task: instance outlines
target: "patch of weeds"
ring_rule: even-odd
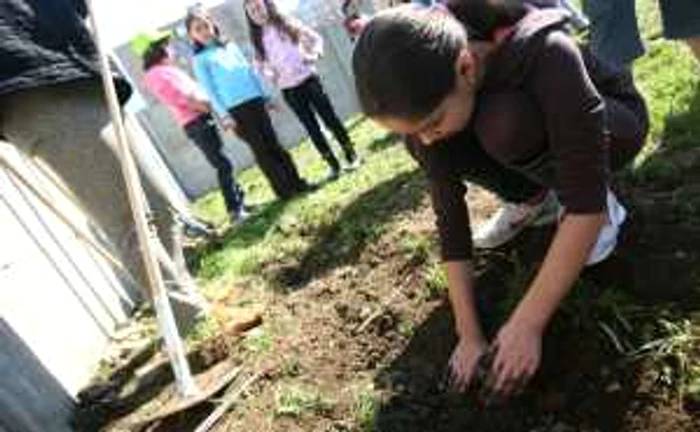
[[[425,300],[430,300],[438,298],[446,292],[448,288],[448,283],[446,274],[442,266],[437,262],[432,262],[424,272],[425,285],[421,297]]]
[[[431,244],[430,237],[424,234],[408,233],[401,238],[400,245],[400,251],[404,254],[412,261],[419,263],[423,263],[429,258],[431,250]]]
[[[412,337],[415,331],[415,326],[413,322],[409,320],[402,320],[398,325],[397,330],[399,334],[406,338],[408,338]]]
[[[379,404],[373,390],[372,386],[366,386],[359,391],[355,396],[352,410],[355,421],[360,432],[373,432],[376,430],[375,425],[375,419]]]
[[[243,346],[245,350],[253,354],[263,354],[269,352],[273,346],[273,339],[268,333],[261,328],[257,328],[248,333],[243,341]]]
[[[219,333],[220,327],[217,321],[211,316],[207,316],[207,318],[196,323],[194,327],[187,333],[187,342],[193,344],[197,344],[214,337]]]
[[[318,392],[314,390],[297,387],[278,388],[276,395],[276,404],[275,415],[279,417],[288,417],[297,418],[301,416],[305,413],[320,415],[331,413],[336,403],[325,398]]]
[[[289,357],[285,358],[280,368],[280,374],[284,376],[291,377],[297,377],[301,375],[302,371],[302,367],[300,362],[296,356],[294,357]]]
[[[697,357],[700,347],[700,337],[690,320],[686,319],[675,321],[666,318],[662,318],[657,321],[656,338],[645,343],[632,354],[633,359],[647,358],[651,360],[656,368],[657,376],[657,382],[677,392],[680,397],[686,395],[696,397],[700,396],[700,363]]]

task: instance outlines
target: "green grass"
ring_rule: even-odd
[[[379,406],[378,400],[374,393],[374,390],[371,384],[360,389],[355,396],[352,411],[353,409],[353,416],[360,432],[374,432],[376,428],[374,424],[377,410]]]
[[[203,255],[198,276],[205,284],[225,280],[242,281],[253,278],[271,290],[280,280],[300,284],[339,265],[352,265],[366,246],[390,229],[395,218],[419,206],[426,194],[415,164],[400,145],[395,145],[385,132],[367,120],[353,119],[351,133],[367,163],[360,170],[346,175],[311,194],[288,202],[276,202],[259,169],[247,170],[239,176],[251,201],[264,206],[260,214],[228,235],[223,246]],[[634,65],[635,77],[647,100],[651,119],[651,130],[649,142],[632,170],[623,177],[627,188],[651,185],[663,191],[678,191],[668,206],[680,226],[700,226],[700,190],[687,186],[688,173],[679,168],[685,151],[700,146],[700,70],[685,46],[661,39],[656,1],[644,0],[637,3],[648,53]],[[592,328],[608,346],[629,358],[644,357],[656,364],[659,377],[681,393],[700,394],[700,366],[698,362],[698,321],[663,306],[640,305],[634,297],[621,293],[628,287],[612,286],[594,299],[587,284],[580,282],[560,314],[568,326]],[[421,266],[424,283],[418,299],[425,301],[442,295],[447,287],[446,276],[437,262],[433,236],[409,233],[401,236],[396,248],[406,258]],[[306,412],[322,412],[333,405],[309,388],[279,388],[276,411],[277,416],[297,417]],[[537,267],[508,257],[510,270],[503,284],[510,293],[495,309],[503,316],[513,309]],[[293,155],[305,177],[320,181],[326,172],[326,165],[307,141],[294,151]],[[358,393],[353,409],[355,420],[362,431],[371,431],[377,404],[373,389],[369,388]],[[196,203],[196,212],[206,219],[222,222],[227,218],[219,193],[213,193]],[[252,353],[269,353],[273,348],[273,338],[263,330],[246,338],[243,346]],[[409,338],[420,323],[402,321],[398,332]],[[285,375],[296,376],[301,373],[296,362],[289,362]]]
[[[278,388],[276,396],[276,402],[275,415],[279,417],[288,417],[297,418],[306,413],[317,414],[321,415],[330,412],[336,406],[334,402],[322,396],[317,390],[306,387],[291,386]]]
[[[273,348],[274,342],[269,332],[262,328],[258,328],[248,333],[243,341],[243,346],[245,350],[254,355],[259,355],[269,353]]]
[[[368,121],[356,121],[351,134],[366,162],[360,170],[344,175],[339,179],[304,197],[285,202],[275,201],[258,168],[245,171],[238,177],[244,185],[251,202],[262,203],[263,209],[257,217],[232,232],[227,238],[224,247],[203,257],[199,277],[209,282],[223,277],[244,278],[258,273],[265,264],[284,261],[289,257],[300,256],[320,243],[324,246],[338,246],[338,255],[351,254],[384,232],[382,221],[393,217],[391,205],[381,209],[382,200],[390,203],[396,188],[410,181],[417,166],[400,146],[392,145],[385,132],[375,127]],[[315,181],[322,179],[327,170],[326,165],[307,141],[292,153],[302,175]],[[225,219],[224,206],[218,193],[213,193],[196,203],[196,213],[209,220],[219,221]]]

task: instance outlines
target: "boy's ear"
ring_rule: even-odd
[[[457,79],[462,82],[466,83],[467,85],[472,86],[476,81],[476,60],[470,51],[466,48],[459,52],[455,66]]]
[[[461,78],[466,78],[471,81],[475,75],[475,58],[468,49],[462,49],[459,54],[457,58],[455,66],[456,68],[456,75]]]

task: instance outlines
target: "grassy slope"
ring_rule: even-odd
[[[422,198],[421,194],[407,194],[405,200],[392,200],[396,188],[407,184],[414,189],[420,185],[410,180],[416,167],[400,146],[393,146],[385,133],[367,122],[355,119],[352,133],[366,157],[367,164],[358,172],[348,175],[312,194],[288,203],[275,203],[258,169],[249,170],[240,176],[252,201],[266,204],[260,216],[231,233],[222,248],[208,252],[200,258],[198,276],[211,294],[232,281],[245,286],[255,285],[263,290],[285,287],[285,279],[280,280],[278,267],[292,263],[303,271],[292,276],[296,285],[308,277],[322,278],[325,270],[340,262],[351,265],[362,247],[394,228],[397,216],[409,217]],[[674,197],[657,205],[658,212],[648,212],[654,230],[669,230],[669,241],[676,241],[677,236],[693,236],[700,222],[700,191],[697,187],[699,171],[685,169],[700,143],[700,72],[685,47],[661,39],[656,1],[646,0],[637,4],[649,53],[635,65],[635,74],[649,104],[652,122],[650,141],[634,170],[624,177],[625,188],[631,190],[634,204],[645,214],[644,203],[658,194],[673,193]],[[647,353],[663,374],[669,359],[675,364],[685,361],[686,366],[665,377],[674,388],[690,393],[698,391],[697,359],[691,358],[698,321],[689,314],[664,305],[640,305],[627,295],[613,293],[596,300],[596,318],[603,328],[601,336],[623,350],[654,340],[666,341],[671,357],[653,352]],[[669,251],[650,245],[648,254],[659,253],[659,268],[651,271],[700,285],[695,273],[696,255],[679,240],[678,253],[692,255],[690,266],[677,267],[687,274],[673,274],[676,268]],[[425,269],[428,292],[444,287],[444,279],[435,267],[434,247],[427,246],[432,240],[418,237],[406,239],[401,246],[411,253],[418,249],[429,256]],[[294,388],[279,390],[278,410],[287,415],[317,404],[315,391]],[[307,141],[293,152],[304,175],[316,180],[323,178],[325,166]],[[211,194],[196,204],[197,212],[207,218],[220,221],[225,219],[223,204],[218,194]],[[360,392],[357,423],[371,429],[371,394]],[[577,308],[587,300],[573,296],[566,308],[567,317],[573,322],[589,319]],[[520,283],[534,268],[521,268],[507,276],[512,284]],[[640,243],[622,253],[630,259],[647,254]],[[663,242],[665,233],[651,231],[647,239]],[[408,335],[417,323],[406,323],[404,330]],[[632,331],[625,331],[628,320],[632,320]],[[634,316],[644,316],[644,321],[634,321]],[[309,274],[303,273],[305,265],[312,269]],[[676,279],[667,279],[668,286]],[[656,258],[649,254],[650,263]]]

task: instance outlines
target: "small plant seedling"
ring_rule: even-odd
[[[282,417],[288,417],[297,418],[305,413],[322,414],[330,412],[336,404],[332,401],[328,400],[321,396],[318,392],[298,387],[279,388],[276,395],[276,406],[275,415]]]
[[[375,432],[375,422],[376,414],[379,404],[374,394],[372,386],[367,386],[363,388],[356,394],[353,406],[354,417],[360,431],[363,432]]]

